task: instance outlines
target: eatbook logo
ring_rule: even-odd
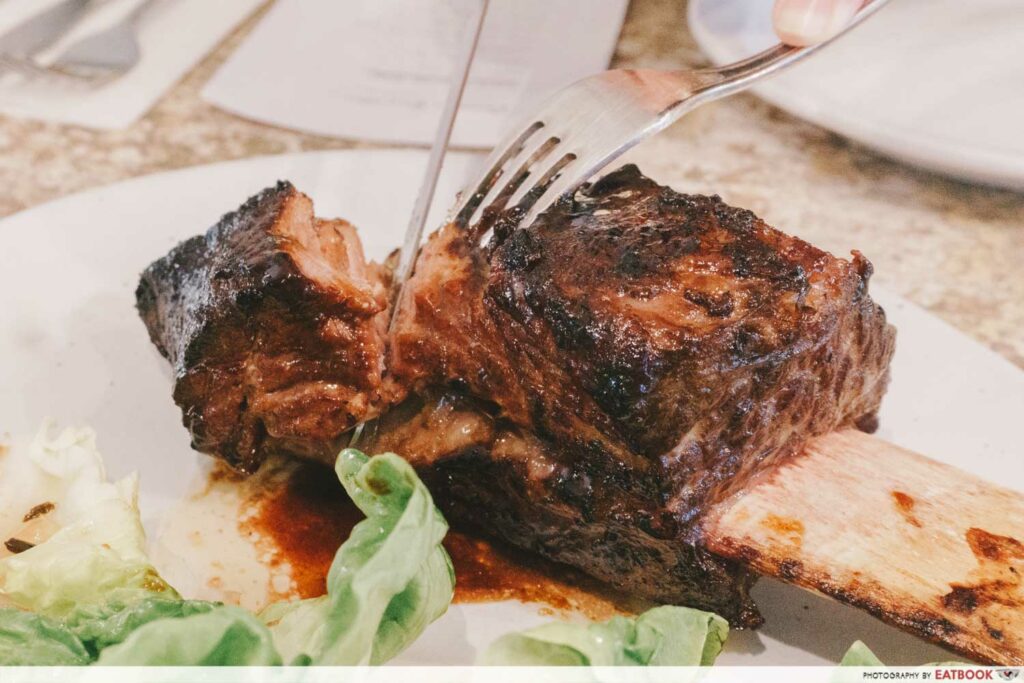
[[[934,679],[938,681],[991,681],[998,680],[1009,681],[1018,679],[1020,672],[1019,668],[1012,669],[1008,668],[1000,669],[979,667],[975,668],[962,666],[947,668],[937,668],[934,673]]]

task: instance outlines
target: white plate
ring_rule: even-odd
[[[144,520],[149,530],[159,529],[166,514],[201,474],[206,458],[193,453],[172,399],[169,368],[152,347],[134,309],[133,292],[139,271],[178,241],[201,231],[249,195],[279,178],[288,178],[313,197],[321,216],[342,215],[356,222],[370,256],[380,258],[399,243],[426,156],[412,151],[351,151],[265,157],[150,176],[66,198],[0,221],[0,432],[32,433],[47,414],[65,422],[95,425],[112,477],[140,470]],[[1024,489],[1024,462],[1020,457],[1019,421],[1024,412],[1024,373],[917,308],[891,295],[876,291],[900,331],[892,388],[884,404],[882,436],[1007,485]],[[836,660],[854,638],[864,639],[891,663],[918,663],[943,657],[937,650],[851,609],[776,582],[762,581],[754,591],[768,621],[759,633],[734,633],[721,663],[818,664]],[[545,620],[534,606],[512,603],[456,606],[399,659],[406,663],[471,664],[476,650],[501,633]],[[437,196],[450,199],[468,169],[470,157],[453,156],[448,164]],[[172,580],[181,569],[160,565]],[[190,555],[182,550],[180,561],[187,565]]]
[[[882,153],[925,168],[968,180],[1024,190],[1024,135],[1020,134],[1024,113],[1024,3],[1015,0],[895,0],[874,17],[815,56],[754,89],[760,96],[793,114],[858,141]],[[749,56],[777,42],[770,24],[771,0],[690,0],[689,26],[700,47],[718,64]]]

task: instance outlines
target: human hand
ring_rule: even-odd
[[[863,4],[865,0],[775,0],[773,15],[773,22],[776,34],[785,43],[797,46],[806,46],[821,42],[834,36],[848,24]]]

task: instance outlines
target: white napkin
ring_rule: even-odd
[[[139,16],[136,28],[142,57],[133,70],[120,78],[98,88],[49,79],[26,80],[11,73],[0,73],[0,112],[10,115],[102,129],[124,128],[142,116],[158,98],[206,54],[230,31],[260,5],[263,0],[159,0]],[[111,25],[132,10],[140,0],[111,0],[101,4],[55,47],[47,52],[53,56],[77,38]],[[0,34],[41,9],[55,4],[55,0],[8,0],[0,3]]]
[[[254,120],[330,136],[409,144],[431,144],[451,77],[454,55],[462,43],[469,0],[280,0],[205,88],[202,96],[217,106]],[[628,0],[492,0],[452,140],[455,146],[490,147],[497,142],[515,111],[527,109],[557,88],[606,68],[615,48]]]

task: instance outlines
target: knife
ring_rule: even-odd
[[[0,35],[0,50],[3,54],[21,58],[31,57],[53,44],[74,27],[79,20],[90,10],[93,0],[66,0],[33,16]]]
[[[422,182],[414,205],[401,250],[393,284],[394,295],[391,318],[392,323],[397,318],[396,311],[400,303],[402,291],[411,274],[427,217],[436,188],[438,178],[479,40],[487,10],[489,0],[478,0],[474,4],[473,13],[466,24],[469,28],[460,51],[444,108],[442,112]]]
[[[469,29],[458,55],[447,97],[420,187],[407,228],[392,286],[392,302],[389,324],[389,334],[394,325],[404,288],[412,272],[425,224],[435,191],[439,175],[479,40],[487,11],[489,0],[476,0],[472,15],[466,23]],[[355,448],[365,436],[371,438],[377,428],[377,420],[373,419],[359,424],[352,430],[348,444],[348,448]]]

